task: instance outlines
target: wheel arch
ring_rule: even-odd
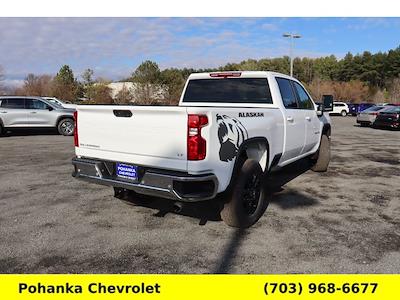
[[[229,184],[227,189],[231,188],[233,180],[239,171],[240,167],[246,159],[253,159],[259,163],[262,170],[265,174],[267,172],[270,160],[270,147],[267,138],[263,137],[254,137],[246,140],[241,144],[238,150],[238,154],[235,161],[232,173]]]
[[[58,117],[57,116],[56,125],[55,124],[56,128],[59,124],[61,120],[65,119],[69,119],[74,120],[73,116],[71,115],[62,115]]]

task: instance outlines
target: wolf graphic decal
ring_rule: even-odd
[[[220,160],[227,162],[233,160],[236,156],[238,152],[239,147],[243,141],[248,138],[248,133],[246,129],[240,121],[235,118],[230,117],[225,115],[216,114],[216,118],[218,126],[218,138],[221,145],[219,153]]]

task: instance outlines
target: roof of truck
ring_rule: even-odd
[[[220,71],[216,72],[193,73],[189,76],[189,79],[201,79],[221,77],[224,78],[235,78],[258,77],[265,78],[269,76],[269,75],[282,77],[296,79],[285,74],[269,71]]]

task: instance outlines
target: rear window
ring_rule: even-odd
[[[385,108],[382,112],[387,113],[400,113],[400,107],[389,107]]]
[[[367,109],[363,110],[363,112],[379,111],[380,110],[384,108],[385,107],[379,106],[375,106],[371,107]]]
[[[265,78],[226,78],[222,79],[204,79],[190,80],[188,84],[183,98],[183,102],[203,102],[226,103],[272,103],[272,99],[267,79]]]

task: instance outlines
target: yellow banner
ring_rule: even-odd
[[[0,294],[2,299],[98,299],[188,299],[192,300],[221,299],[342,299],[400,299],[400,275],[243,275],[115,275],[111,274],[95,275],[30,275],[0,275]]]

